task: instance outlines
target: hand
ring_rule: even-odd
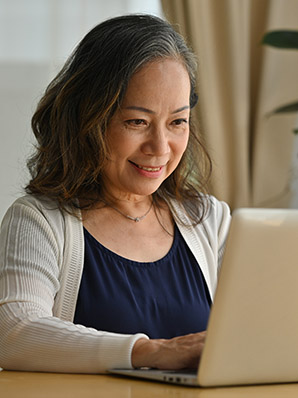
[[[200,356],[205,342],[206,332],[203,332],[181,336],[170,339],[139,339],[134,345],[132,353],[132,365],[135,367],[150,367],[160,369],[169,369],[173,370],[187,368],[197,368]]]

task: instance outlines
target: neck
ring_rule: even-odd
[[[106,190],[103,194],[103,201],[124,210],[132,211],[136,210],[141,211],[147,208],[151,204],[153,199],[152,195],[140,195],[130,194],[116,193]]]
[[[153,206],[153,200],[151,196],[140,198],[133,197],[135,198],[129,198],[115,200],[114,198],[107,198],[101,200],[107,207],[109,207],[121,215],[129,220],[136,222],[142,221],[150,212]]]

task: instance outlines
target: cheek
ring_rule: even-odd
[[[188,133],[185,137],[178,142],[177,141],[175,150],[177,157],[179,157],[181,158],[185,151],[187,147],[189,138],[189,137]]]
[[[128,133],[125,129],[119,127],[116,129],[115,127],[111,132],[111,134],[108,140],[108,144],[110,148],[110,156],[111,160],[118,161],[118,162],[125,159],[131,155],[135,151],[138,146],[138,142],[133,135]]]
[[[171,167],[171,173],[177,168],[180,162],[183,155],[186,150],[188,143],[188,135],[186,138],[182,139],[175,143],[175,148],[173,148],[174,158]]]
[[[115,162],[120,162],[121,160],[126,158],[131,150],[131,145],[124,140],[120,140],[114,139],[110,144],[110,149],[111,147],[110,154],[110,159]]]

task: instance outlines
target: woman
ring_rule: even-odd
[[[93,373],[104,372],[110,368],[149,366],[159,368],[177,369],[196,366],[204,343],[205,331],[230,218],[228,206],[207,195],[205,189],[210,172],[210,159],[190,121],[190,111],[196,102],[194,57],[182,39],[167,22],[149,15],[130,15],[109,20],[95,27],[81,42],[62,70],[49,86],[32,119],[32,127],[38,143],[35,154],[28,163],[32,178],[26,188],[27,195],[14,203],[4,218],[1,229],[0,283],[0,366],[6,369],[41,371]]]

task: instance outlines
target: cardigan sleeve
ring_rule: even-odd
[[[116,334],[97,330],[74,324],[54,316],[53,311],[54,302],[60,287],[61,268],[64,246],[62,233],[63,229],[63,221],[60,216],[60,227],[55,229],[48,221],[45,215],[32,205],[25,204],[21,201],[17,201],[7,212],[1,225],[0,244],[0,368],[15,370],[80,373],[101,373],[115,367],[131,367],[131,352],[135,341],[146,336],[142,334],[130,335]]]

